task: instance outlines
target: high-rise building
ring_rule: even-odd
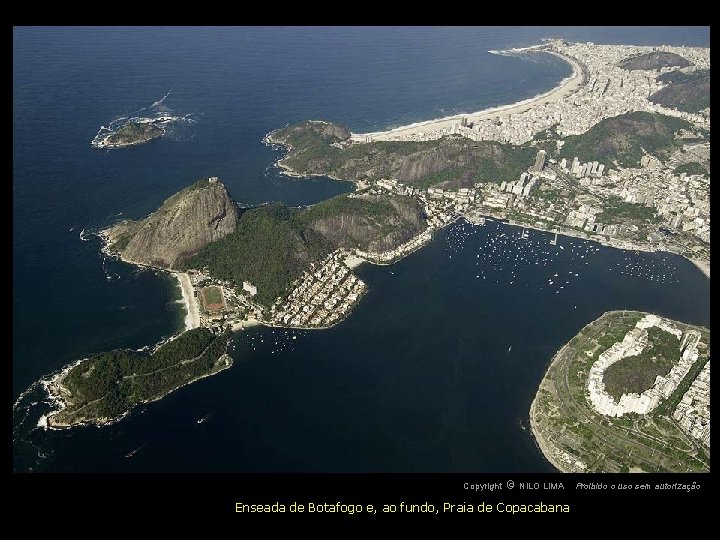
[[[539,150],[536,156],[536,158],[534,168],[535,171],[542,171],[543,167],[544,167],[545,159],[546,152],[543,150]]]

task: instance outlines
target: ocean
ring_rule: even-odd
[[[709,45],[708,28],[324,28],[14,28],[13,35],[13,399],[42,377],[84,355],[108,349],[151,345],[181,329],[184,313],[175,279],[102,257],[93,232],[119,219],[144,217],[169,196],[203,176],[219,176],[242,206],[274,201],[304,206],[353,189],[351,184],[320,178],[304,180],[284,178],[271,166],[280,154],[259,142],[272,129],[309,118],[333,120],[359,133],[514,102],[546,91],[570,73],[569,65],[550,54],[515,58],[487,54],[487,50],[532,45],[544,36],[605,43]],[[552,354],[582,326],[607,309],[642,309],[689,322],[709,325],[709,281],[689,262],[673,255],[625,252],[564,237],[551,253],[544,233],[531,232],[527,240],[518,239],[518,228],[491,222],[481,228],[459,222],[439,234],[431,244],[391,267],[360,266],[358,272],[371,289],[349,319],[331,330],[314,332],[258,328],[237,334],[233,368],[182,389],[110,427],[51,432],[33,428],[44,406],[37,391],[28,392],[13,418],[13,463],[16,471],[468,471],[550,471],[550,467],[535,446],[526,421],[530,403]],[[163,139],[133,148],[107,151],[89,147],[100,126],[151,104],[170,92],[164,104],[195,119],[194,129],[177,140]],[[556,273],[568,282],[548,285]]]

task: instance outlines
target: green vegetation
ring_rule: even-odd
[[[313,262],[320,260],[338,247],[358,247],[365,249],[375,246],[391,250],[426,228],[422,210],[417,202],[407,197],[397,196],[379,198],[342,195],[322,202],[306,209],[292,209],[280,204],[272,204],[245,211],[240,217],[235,231],[224,238],[207,246],[185,264],[189,268],[207,268],[211,275],[231,282],[238,290],[244,281],[250,281],[259,289],[255,301],[266,306],[285,294],[289,286]]]
[[[690,162],[678,166],[674,169],[673,173],[678,175],[684,173],[688,175],[703,175],[707,174],[705,167],[701,164],[697,162]]]
[[[652,412],[646,415],[628,414],[618,418],[609,417],[598,413],[588,401],[586,387],[589,370],[600,354],[623,337],[645,313],[624,311],[607,312],[586,326],[556,354],[541,383],[530,411],[531,426],[544,454],[555,466],[564,471],[619,472],[637,468],[650,472],[709,471],[709,455],[702,445],[684,433],[671,416],[680,399],[709,358],[709,330],[677,322],[672,324],[685,332],[690,329],[701,331],[702,341],[698,348],[700,356],[678,388]],[[642,391],[653,383],[656,375],[666,373],[679,358],[679,341],[669,333],[653,327],[649,329],[649,346],[641,355],[624,359],[611,366],[605,374],[606,389],[611,392]]]
[[[661,89],[649,97],[650,101],[669,107],[688,112],[697,112],[710,106],[710,70],[698,70],[688,73],[674,71],[663,74],[658,77],[658,81],[669,83],[667,87]]]
[[[207,287],[203,289],[203,294],[206,304],[223,304],[223,298],[221,290],[219,287]]]
[[[213,277],[229,281],[238,289],[242,287],[242,281],[251,281],[258,289],[256,299],[260,304],[269,305],[284,292],[292,281],[299,277],[311,262],[321,259],[332,250],[332,246],[319,234],[307,227],[297,219],[299,210],[289,208],[281,204],[271,204],[245,211],[240,217],[235,231],[218,241],[211,243],[186,262],[187,268],[206,268]]]
[[[675,53],[659,51],[654,51],[638,55],[626,59],[619,63],[620,68],[631,70],[658,70],[663,67],[677,67],[682,68],[692,65],[687,59]]]
[[[420,189],[426,189],[435,186],[440,186],[451,185],[458,181],[462,181],[462,179],[468,177],[470,172],[469,167],[466,165],[461,167],[451,168],[440,173],[430,176],[418,181],[414,182],[414,186]]]
[[[558,123],[549,128],[535,134],[533,138],[532,144],[536,151],[541,149],[545,150],[548,156],[551,156],[557,154],[557,142],[564,139],[557,131]]]
[[[699,70],[687,72],[676,70],[660,74],[656,77],[657,81],[667,84],[685,82],[693,79],[699,76],[709,76],[709,70]]]
[[[596,215],[596,221],[605,224],[624,224],[631,221],[638,222],[660,223],[660,219],[656,215],[653,209],[645,205],[634,203],[629,203],[624,201],[618,197],[612,196],[603,199],[603,211]]]
[[[227,334],[215,336],[206,328],[198,328],[186,332],[169,342],[162,345],[152,355],[129,350],[118,350],[95,355],[75,366],[65,377],[61,384],[70,394],[68,407],[51,418],[51,423],[70,425],[81,422],[112,419],[118,417],[139,403],[158,399],[181,386],[203,376],[212,374],[226,367]]]
[[[108,137],[107,142],[114,145],[127,145],[145,142],[163,135],[163,130],[151,123],[146,123],[128,122],[114,133]]]
[[[604,373],[603,380],[608,394],[618,401],[623,394],[630,393],[640,393],[652,387],[657,376],[667,375],[671,369],[680,359],[680,342],[678,338],[666,331],[656,327],[648,328],[648,343],[646,347],[640,354],[622,359],[609,367]]]
[[[537,148],[486,141],[475,142],[461,136],[446,136],[438,140],[421,142],[395,142],[381,141],[359,144],[334,145],[350,136],[344,127],[334,124],[309,122],[298,124],[272,133],[271,140],[291,148],[281,163],[301,175],[325,175],[352,181],[394,178],[401,182],[421,188],[437,185],[446,188],[470,187],[476,182],[499,182],[516,178],[532,164]]]
[[[123,250],[127,247],[136,231],[139,223],[131,220],[124,220],[109,228],[109,229],[104,232],[111,232],[110,237],[115,239],[109,246],[110,251],[119,252]]]
[[[119,236],[117,240],[109,246],[111,250],[117,252],[121,251],[126,248],[129,243],[131,239],[131,234],[124,234]]]
[[[423,208],[417,200],[405,196],[393,195],[374,196],[367,194],[355,196],[340,196],[317,204],[299,214],[298,219],[305,226],[319,233],[336,248],[358,248],[371,251],[387,251],[395,248],[423,231],[427,225]]]
[[[571,198],[571,194],[566,191],[555,188],[548,185],[542,185],[541,187],[542,199],[550,203],[556,204],[561,202],[566,201]]]
[[[576,156],[582,161],[597,161],[608,165],[616,160],[620,166],[636,167],[645,153],[654,155],[661,159],[667,159],[682,144],[675,138],[675,133],[682,129],[693,131],[693,126],[684,120],[655,113],[636,111],[603,120],[583,134],[566,138],[561,154],[571,160]]]
[[[391,198],[385,199],[339,196],[327,200],[310,207],[300,213],[298,216],[301,222],[307,225],[311,225],[314,221],[332,218],[341,215],[360,215],[373,218],[385,219],[391,216],[395,212],[394,208],[390,202]]]
[[[298,149],[311,147],[317,145],[327,145],[344,141],[350,137],[350,132],[345,127],[332,123],[320,121],[307,121],[277,130],[272,133],[272,138],[292,147]]]

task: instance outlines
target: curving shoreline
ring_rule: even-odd
[[[550,384],[549,375],[559,364],[572,339],[567,342],[553,355],[539,383],[529,410],[529,416],[531,432],[536,445],[548,462],[559,471],[564,473],[573,472],[583,472],[572,467],[567,460],[560,459],[563,455],[561,450],[545,437],[536,419],[539,400],[546,387]],[[602,325],[609,318],[613,317],[617,314],[626,312],[626,310],[612,310],[604,313],[599,317],[589,322],[578,331],[576,336],[588,331],[595,326]]]
[[[539,49],[531,52],[543,52],[557,56],[569,63],[573,70],[571,75],[562,80],[557,86],[545,92],[521,101],[501,106],[493,107],[470,113],[461,113],[436,119],[418,122],[378,132],[351,134],[351,140],[355,142],[365,142],[368,137],[374,141],[395,140],[399,137],[408,137],[420,131],[436,131],[450,128],[466,117],[468,121],[475,122],[503,115],[519,113],[535,106],[560,100],[575,92],[584,82],[584,71],[582,65],[574,58],[555,51],[544,49]]]
[[[200,312],[197,300],[193,293],[193,288],[188,274],[183,272],[174,271],[166,268],[156,267],[137,262],[124,257],[119,253],[110,250],[109,246],[114,240],[108,232],[108,228],[97,233],[103,243],[100,251],[105,255],[129,264],[143,268],[149,268],[171,274],[178,280],[183,302],[186,312],[184,320],[185,327],[184,332],[200,326]]]
[[[583,231],[577,231],[561,227],[551,230],[538,227],[532,224],[526,223],[508,218],[504,218],[488,213],[484,213],[483,216],[492,218],[517,227],[522,227],[542,232],[551,233],[556,232],[560,238],[561,236],[594,242],[604,246],[627,251],[638,251],[650,253],[658,252],[662,252],[674,254],[686,259],[698,268],[709,280],[710,278],[710,262],[690,257],[682,253],[643,243],[636,243],[625,240],[616,239],[599,235],[593,235]]]
[[[575,372],[586,374],[594,357],[591,353],[598,350],[603,351],[600,340],[610,328],[626,330],[628,320],[632,329],[639,320],[655,314],[634,310],[612,310],[604,313],[584,326],[553,355],[538,386],[529,410],[530,427],[535,444],[549,463],[561,472],[579,473],[590,472],[629,472],[656,471],[694,472],[708,469],[707,458],[695,452],[698,447],[690,440],[688,432],[657,430],[653,418],[660,416],[669,417],[672,411],[648,412],[639,416],[646,416],[651,420],[646,424],[635,424],[632,419],[623,421],[610,414],[599,412],[590,402],[586,378],[572,379]],[[667,452],[655,445],[665,442],[664,436],[677,437],[688,443],[685,450]],[[697,331],[705,332],[709,344],[709,329],[678,321],[666,320],[684,332]],[[677,391],[686,392],[676,383],[662,399],[669,400]],[[574,429],[580,425],[592,426],[594,431],[588,433],[586,428]],[[705,363],[696,355],[691,364]],[[687,373],[678,380],[686,381]]]
[[[705,261],[698,259],[692,258],[688,258],[710,281],[710,266],[709,261]]]

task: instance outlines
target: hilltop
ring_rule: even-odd
[[[698,112],[710,106],[710,70],[700,70],[688,73],[673,71],[658,76],[657,81],[670,83],[666,87],[652,94],[648,99],[653,102],[668,107],[672,107],[685,112]]]
[[[258,291],[256,299],[260,304],[268,305],[287,292],[288,286],[306,270],[312,262],[317,262],[339,247],[378,250],[393,249],[425,229],[426,225],[424,214],[419,204],[409,197],[398,196],[383,198],[368,196],[341,195],[305,209],[290,208],[278,202],[243,211],[234,232],[207,246],[185,264],[186,268],[206,269],[211,276],[228,281],[240,289],[244,280],[256,284]]]
[[[561,154],[569,159],[578,156],[581,161],[597,161],[605,163],[615,162],[622,166],[637,167],[645,152],[664,160],[682,145],[676,140],[676,133],[680,130],[694,131],[692,124],[679,118],[641,111],[635,111],[603,120],[581,135],[570,136],[566,138]]]
[[[177,268],[182,261],[192,256],[210,243],[220,239],[234,231],[238,221],[238,213],[237,206],[222,183],[216,179],[203,179],[167,199],[155,213],[140,221],[124,221],[108,229],[101,234],[108,239],[110,250],[119,253],[125,261],[170,269]]]
[[[619,66],[624,69],[631,70],[658,70],[664,67],[675,67],[684,68],[692,65],[687,59],[675,53],[658,51],[654,51],[648,53],[642,54],[628,58],[620,62]]]
[[[269,142],[283,145],[288,148],[288,153],[278,164],[292,174],[304,176],[323,175],[347,181],[378,180],[384,178],[394,178],[403,183],[422,189],[433,186],[448,189],[471,187],[477,182],[499,182],[513,179],[527,168],[527,163],[533,159],[536,150],[528,146],[518,146],[492,141],[473,141],[460,136],[449,136],[429,141],[381,141],[359,144],[349,144],[350,132],[344,126],[327,122],[308,121],[274,131],[266,138]]]

